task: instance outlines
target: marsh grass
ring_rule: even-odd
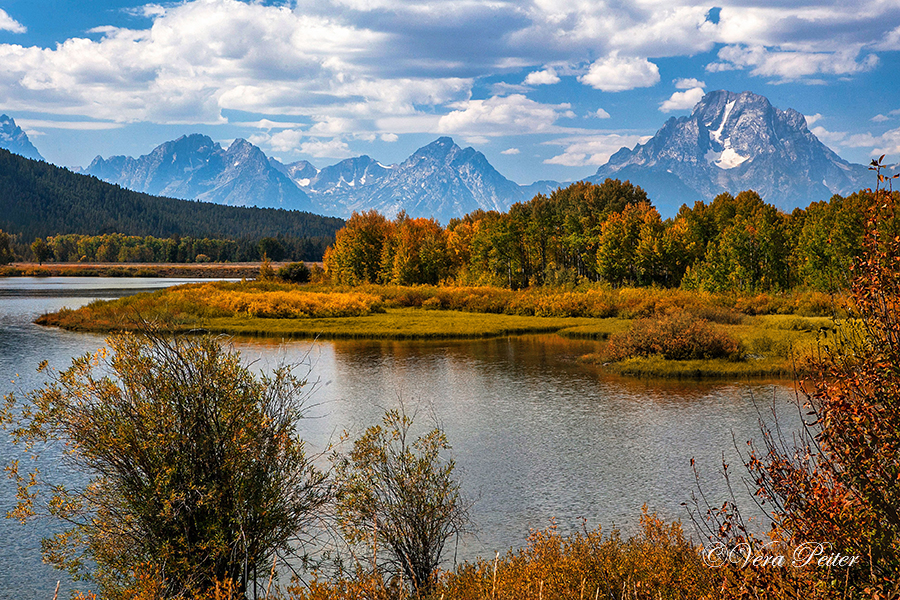
[[[165,323],[175,331],[203,331],[265,337],[343,339],[461,339],[554,332],[568,338],[606,341],[626,334],[637,322],[649,323],[679,317],[687,324],[708,323],[701,327],[713,332],[709,340],[736,340],[739,351],[727,343],[726,352],[681,356],[695,360],[665,360],[653,352],[626,352],[614,357],[604,348],[581,358],[583,362],[601,365],[607,371],[631,376],[685,378],[789,376],[816,345],[816,338],[834,326],[831,317],[823,316],[825,295],[815,293],[765,294],[743,297],[656,288],[608,288],[597,286],[569,289],[533,288],[519,291],[487,286],[337,286],[318,283],[299,285],[273,281],[244,281],[189,284],[114,300],[98,301],[76,310],[65,309],[42,317],[36,322],[72,330],[107,332],[131,328],[142,319]]]

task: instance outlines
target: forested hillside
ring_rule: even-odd
[[[301,245],[319,256],[334,238],[335,232],[344,224],[341,219],[278,209],[243,208],[158,197],[135,192],[45,163],[27,159],[0,149],[0,228],[26,242],[35,238],[63,234],[98,235],[108,233],[165,238],[180,236],[242,240],[252,242],[271,237],[280,239],[289,247]]]

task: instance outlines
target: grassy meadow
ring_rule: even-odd
[[[567,338],[598,340],[597,352],[583,356],[582,361],[621,375],[648,377],[775,377],[792,375],[831,327],[836,300],[818,292],[742,295],[653,288],[617,288],[590,286],[568,289],[532,288],[517,291],[489,286],[431,286],[296,284],[268,281],[192,283],[114,300],[99,300],[79,309],[66,309],[40,317],[37,323],[80,331],[108,332],[138,327],[142,321],[159,322],[178,332],[198,331],[263,337],[341,339],[463,339],[552,332]]]

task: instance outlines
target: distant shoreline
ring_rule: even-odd
[[[41,266],[37,263],[19,262],[0,267],[0,277],[150,277],[173,278],[221,278],[254,279],[258,276],[261,262],[220,263],[104,263],[94,262],[46,263]],[[272,267],[276,269],[292,261],[271,262]]]

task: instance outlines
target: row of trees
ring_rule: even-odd
[[[654,285],[716,291],[784,290],[800,285],[819,290],[844,289],[848,284],[848,268],[861,253],[865,210],[872,200],[871,193],[860,192],[845,198],[838,196],[786,214],[764,202],[756,192],[722,193],[709,203],[697,201],[692,208],[684,205],[674,218],[663,220],[640,187],[610,178],[600,185],[581,182],[512,206],[507,213],[477,210],[442,227],[432,219],[413,219],[402,213],[392,222],[374,211],[353,215],[325,253],[325,266],[334,281],[351,284],[366,282],[405,284],[432,284],[450,280],[467,284],[485,283],[515,288],[580,281],[604,281],[614,285]],[[887,233],[897,227],[892,221],[881,224]]]
[[[49,261],[64,262],[162,263],[209,262],[236,262],[261,260],[264,256],[277,261],[285,259],[316,260],[320,255],[320,247],[310,239],[291,239],[268,237],[258,240],[245,238],[240,240],[181,237],[158,238],[151,236],[130,236],[114,233],[93,236],[74,234],[59,235],[35,239],[28,248],[30,254],[23,249],[19,249],[18,255],[24,258],[30,258],[42,264]],[[17,254],[13,252],[16,245],[13,237],[0,231],[0,264],[12,262]]]

